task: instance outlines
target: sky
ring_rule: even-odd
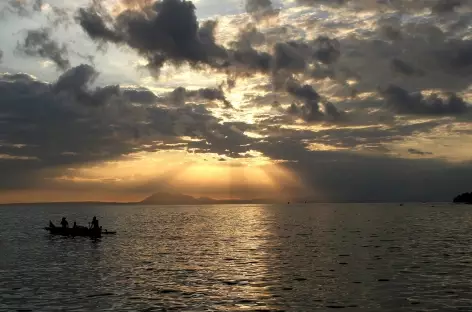
[[[69,201],[136,201],[155,192],[169,192],[222,199],[237,198],[263,198],[286,199],[302,197],[323,201],[447,201],[472,187],[472,0],[200,0],[196,1],[172,0],[3,0],[0,7],[0,202]]]

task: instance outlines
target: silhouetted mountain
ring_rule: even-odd
[[[176,194],[161,192],[157,192],[144,199],[139,203],[146,204],[156,204],[160,205],[171,204],[199,204],[206,203],[210,204],[215,202],[215,200],[210,198],[195,198],[191,196],[187,195],[180,194]]]
[[[463,193],[455,197],[453,200],[454,203],[461,203],[472,204],[472,192],[469,193],[465,192],[467,193]]]
[[[206,197],[202,197],[196,198],[188,195],[178,194],[174,194],[163,192],[159,192],[151,195],[138,203],[141,204],[164,205],[186,205],[209,204],[238,204],[261,203],[274,203],[278,201],[265,199],[233,200],[218,200]]]

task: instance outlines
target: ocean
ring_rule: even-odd
[[[395,204],[327,204],[271,205],[169,206],[55,205],[0,207],[0,311],[329,311],[335,309],[349,311],[472,311],[472,206],[459,206],[447,204],[406,204],[402,206]],[[100,239],[52,237],[43,229],[50,219],[58,225],[62,216],[66,216],[70,224],[87,225],[95,214],[104,228],[117,231],[116,236],[106,236]]]

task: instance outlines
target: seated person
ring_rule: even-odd
[[[60,224],[62,225],[62,228],[68,228],[68,222],[65,217],[63,217]]]

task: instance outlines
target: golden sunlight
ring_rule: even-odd
[[[141,185],[152,192],[163,189],[188,195],[211,197],[217,199],[232,199],[277,198],[283,200],[292,196],[294,192],[303,192],[303,186],[300,180],[288,169],[279,162],[270,159],[255,151],[250,151],[235,159],[215,154],[200,154],[174,150],[172,151],[146,152],[135,153],[114,161],[108,161],[78,168],[68,168],[64,174],[56,178],[57,181],[79,185],[93,184],[98,186],[105,185],[119,189],[127,190],[132,189],[136,192],[142,193]],[[156,189],[151,190],[154,184]]]

